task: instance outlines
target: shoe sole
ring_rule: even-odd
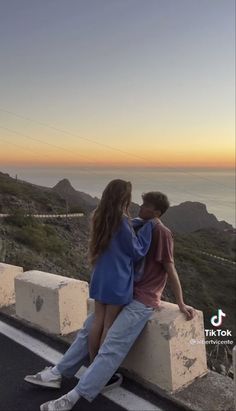
[[[118,381],[108,386],[105,386],[102,390],[101,392],[103,393],[111,390],[116,387],[120,386],[122,384],[123,380],[123,376],[121,374],[117,373],[115,374],[119,376],[119,377]]]
[[[53,388],[57,389],[61,388],[61,383],[59,382],[46,382],[34,380],[26,377],[25,376],[24,381],[25,381],[30,384],[39,386]]]
[[[40,406],[40,411],[47,411],[48,410],[48,406],[49,402],[45,403]]]

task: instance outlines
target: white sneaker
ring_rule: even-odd
[[[35,385],[59,389],[61,386],[61,382],[62,378],[59,374],[59,376],[55,375],[51,372],[51,377],[50,374],[50,370],[54,367],[50,366],[52,367],[45,367],[45,369],[38,373],[34,375],[27,375],[23,380],[27,382]],[[47,376],[47,378],[45,378],[45,373]]]
[[[60,398],[55,400],[49,401],[40,405],[40,411],[69,411],[73,408],[74,404],[72,404],[66,396],[64,396]]]

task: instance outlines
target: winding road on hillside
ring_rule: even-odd
[[[83,217],[84,215],[84,213],[69,213],[67,214],[28,214],[24,215],[27,217],[42,218],[70,218]],[[0,214],[0,218],[5,218],[10,216],[10,214]]]

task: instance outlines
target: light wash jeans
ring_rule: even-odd
[[[79,395],[91,402],[101,392],[103,388],[119,367],[140,333],[155,310],[154,308],[148,307],[136,300],[134,300],[124,307],[109,330],[105,339],[98,353],[93,362],[88,368],[82,376],[75,388]],[[57,367],[61,374],[67,377],[73,377],[88,357],[88,336],[93,320],[94,315],[90,314],[86,320],[83,327],[78,333],[76,338],[61,360],[57,365]]]

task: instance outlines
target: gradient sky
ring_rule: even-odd
[[[199,166],[232,167],[234,160],[234,60],[235,2],[230,0],[15,0],[0,0],[0,108],[7,111],[0,110],[0,165],[29,165],[33,164],[68,165],[94,164],[103,165]],[[65,131],[69,134],[44,126],[38,122],[47,124]],[[6,111],[30,118],[34,123]]]

